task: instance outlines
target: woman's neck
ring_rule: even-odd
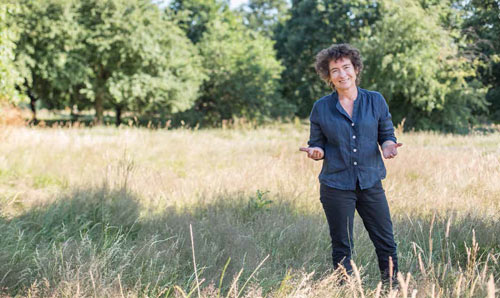
[[[340,100],[348,100],[352,101],[356,100],[356,99],[358,95],[358,91],[357,87],[353,87],[345,90],[337,90],[338,96]]]

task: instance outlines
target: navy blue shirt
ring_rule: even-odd
[[[386,176],[386,171],[378,145],[382,145],[386,141],[391,140],[396,142],[392,120],[386,101],[380,93],[358,88],[358,95],[354,103],[352,119],[341,105],[336,92],[323,97],[315,102],[310,117],[310,138],[308,143],[309,147],[321,147],[325,153],[322,170],[319,176],[320,183],[335,188],[345,190],[355,190],[358,180],[361,189],[370,188]]]

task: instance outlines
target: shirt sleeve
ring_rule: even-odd
[[[379,106],[380,110],[378,125],[378,142],[381,147],[384,142],[390,140],[394,142],[398,143],[394,133],[394,128],[391,115],[387,104],[385,98],[379,94],[380,98],[380,102]]]
[[[319,124],[319,112],[317,106],[317,104],[314,104],[311,112],[310,119],[310,137],[308,143],[309,147],[318,147],[324,150],[325,144],[326,139],[323,133]]]

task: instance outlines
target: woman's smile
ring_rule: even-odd
[[[331,60],[329,64],[330,78],[332,82],[336,89],[348,89],[356,86],[354,82],[356,82],[357,72],[350,59],[348,58],[342,58],[337,60]]]

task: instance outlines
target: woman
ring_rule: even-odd
[[[349,274],[353,270],[350,263],[353,244],[352,233],[355,208],[361,217],[375,247],[382,279],[386,283],[398,272],[398,261],[389,209],[381,181],[386,175],[385,167],[380,155],[379,144],[384,158],[389,159],[397,156],[397,148],[403,146],[395,138],[393,125],[386,101],[380,93],[359,88],[360,75],[363,67],[359,51],[348,44],[337,44],[318,52],[315,67],[320,77],[336,91],[315,102],[310,117],[310,137],[307,148],[299,148],[307,153],[308,157],[314,160],[324,159],[322,170],[319,176],[320,186],[320,199],[328,221],[332,243],[332,255],[334,269],[343,266]]]

